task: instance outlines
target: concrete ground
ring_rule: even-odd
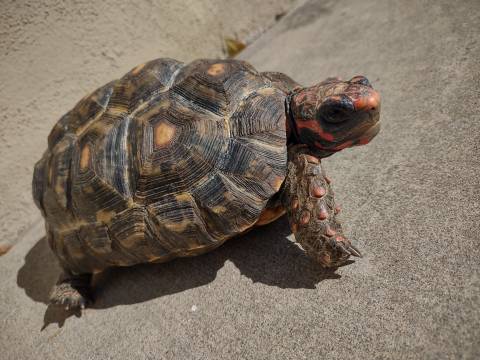
[[[427,1],[341,0],[308,2],[291,13],[240,55],[262,70],[282,70],[306,85],[335,74],[346,78],[364,73],[383,96],[382,112],[383,130],[369,146],[344,151],[324,161],[333,180],[337,198],[344,205],[343,218],[347,233],[367,256],[334,272],[320,270],[293,242],[285,220],[248,234],[204,256],[161,264],[109,271],[96,279],[96,304],[81,315],[46,307],[48,292],[60,271],[43,238],[43,227],[39,221],[8,254],[0,258],[0,318],[0,340],[3,359],[159,359],[237,359],[480,359],[480,223],[480,101],[480,3],[476,1]]]

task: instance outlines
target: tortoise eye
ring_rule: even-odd
[[[318,118],[322,118],[326,121],[332,123],[339,123],[349,119],[351,114],[354,110],[354,106],[351,101],[347,96],[335,96],[326,99],[319,108],[317,112]]]

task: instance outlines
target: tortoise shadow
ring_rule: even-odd
[[[247,234],[230,240],[214,251],[198,257],[176,259],[170,262],[158,264],[144,264],[126,268],[113,268],[95,276],[93,283],[95,302],[91,308],[103,309],[121,305],[138,303],[205,285],[213,281],[227,260],[233,262],[243,275],[255,282],[282,288],[303,288],[314,289],[319,282],[328,279],[337,279],[342,277],[333,270],[323,269],[305,255],[302,249],[288,239],[290,232],[287,220],[283,217],[274,223],[257,229]],[[32,248],[25,257],[25,263],[17,272],[17,285],[23,288],[28,296],[35,301],[48,304],[49,291],[56,281],[61,270],[48,246],[46,239],[42,238]],[[61,328],[68,317],[82,315],[77,312],[65,311],[57,307],[48,306],[44,318],[44,325],[42,330],[51,323],[57,323]]]

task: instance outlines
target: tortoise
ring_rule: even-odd
[[[47,239],[63,270],[50,295],[50,302],[69,308],[83,308],[91,301],[90,284],[92,275],[113,266],[128,266],[149,262],[164,262],[177,257],[195,256],[213,250],[229,239],[252,229],[272,222],[287,213],[292,232],[307,254],[324,267],[339,267],[351,256],[361,256],[360,252],[343,234],[330,182],[321,165],[321,159],[348,147],[366,144],[379,132],[380,97],[364,76],[356,76],[346,82],[332,77],[311,87],[303,87],[286,75],[278,72],[259,72],[246,61],[200,59],[187,64],[168,58],[160,58],[138,66],[119,79],[106,84],[84,98],[58,121],[48,136],[48,148],[35,166],[32,185],[34,200],[45,218]]]

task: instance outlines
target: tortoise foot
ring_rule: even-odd
[[[50,303],[53,305],[62,306],[67,310],[84,309],[88,304],[92,302],[91,297],[91,290],[90,285],[91,275],[66,275],[64,274],[53,288],[50,294]]]

